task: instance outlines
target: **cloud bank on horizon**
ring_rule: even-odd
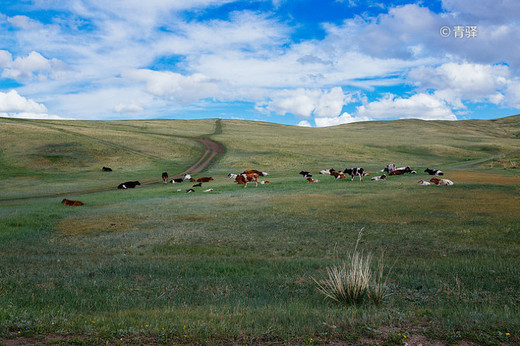
[[[48,119],[86,119],[205,118],[212,117],[257,120],[305,126],[329,126],[359,121],[415,118],[429,120],[486,119],[516,114],[520,108],[520,47],[516,42],[520,34],[520,3],[515,0],[440,0],[426,3],[400,1],[379,3],[366,0],[150,0],[74,0],[65,2],[58,0],[3,0],[0,9],[0,116]]]

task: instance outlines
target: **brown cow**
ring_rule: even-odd
[[[430,182],[436,185],[452,185],[454,184],[451,180],[447,179],[440,179],[435,177],[431,179]]]
[[[203,177],[199,178],[195,181],[200,182],[208,182],[212,180],[215,180],[211,177]]]
[[[248,182],[255,182],[255,185],[257,188],[258,184],[258,175],[256,174],[240,174],[235,177],[235,182],[238,184],[244,184],[246,189]]]
[[[319,180],[311,178],[312,177],[308,177],[307,180],[309,183],[318,183],[319,181]]]
[[[63,199],[61,203],[66,204],[68,206],[80,206],[84,205],[84,203],[80,201],[75,200]]]

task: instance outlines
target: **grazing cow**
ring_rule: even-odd
[[[430,175],[441,176],[445,174],[441,171],[436,169],[432,169],[426,168],[424,172],[428,173]]]
[[[426,181],[420,180],[417,182],[421,185],[430,185],[431,183]]]
[[[185,174],[183,178],[185,180],[190,180],[192,178],[190,174]]]
[[[298,173],[304,177],[304,178],[311,177],[312,177],[312,174],[310,172],[306,171],[300,171],[300,173]]]
[[[102,167],[102,171],[106,172],[110,172],[113,170],[111,168],[107,167]]]
[[[195,192],[195,190],[190,188],[191,189],[186,190],[186,193],[190,193]]]
[[[182,178],[174,178],[173,180],[172,178],[170,182],[173,183],[181,183],[185,180]]]
[[[351,181],[353,181],[355,176],[359,176],[360,177],[360,181],[362,181],[362,177],[366,174],[365,173],[363,168],[354,168],[348,169],[348,168],[344,170],[344,174],[345,173],[351,176]]]
[[[119,185],[118,188],[119,189],[135,188],[138,185],[142,185],[138,182],[140,181],[128,181],[130,182],[126,182]]]
[[[264,180],[266,181],[260,181],[260,184],[270,184],[270,181],[268,180]]]
[[[430,178],[430,182],[436,185],[454,185],[454,183],[450,180],[446,179],[442,179],[436,178],[435,177],[431,179]]]
[[[200,183],[201,182],[208,182],[212,180],[215,180],[211,177],[200,177],[202,178],[198,178],[196,181]]]
[[[167,172],[163,172],[162,175],[162,179],[165,184],[167,183],[168,179],[168,174]]]
[[[200,182],[197,184],[195,184],[191,187],[201,187],[202,185],[202,183]]]
[[[318,183],[319,181],[319,180],[311,178],[312,177],[308,177],[307,180],[309,183]]]
[[[235,182],[238,184],[242,184],[246,185],[244,186],[246,189],[248,182],[255,182],[255,187],[257,187],[258,183],[258,175],[256,174],[240,174],[235,177]]]
[[[262,172],[257,170],[245,170],[245,171],[241,173],[244,174],[257,174],[259,176],[265,176],[270,175],[266,172]]]
[[[385,175],[387,174],[381,174],[383,175],[371,178],[372,181],[380,181],[385,180],[387,176]]]
[[[63,199],[61,203],[62,203],[68,206],[80,206],[84,205],[84,203],[80,201],[75,200]]]

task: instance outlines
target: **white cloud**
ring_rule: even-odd
[[[402,119],[413,118],[427,120],[457,120],[451,109],[442,99],[430,94],[420,93],[407,98],[396,97],[395,95],[388,95],[380,100],[371,102],[365,105],[357,107],[355,117],[365,117],[372,120],[379,119],[395,118]]]
[[[21,15],[17,15],[12,17],[8,17],[7,20],[10,24],[17,28],[28,30],[39,29],[43,26],[40,23],[26,16]]]
[[[297,126],[306,127],[312,127],[312,125],[308,122],[310,121],[304,120],[300,121],[297,125]]]
[[[124,104],[120,103],[120,104],[114,107],[114,111],[117,113],[123,114],[128,113],[138,113],[143,111],[145,109],[141,106],[133,103],[131,104]]]
[[[345,111],[342,115],[335,117],[322,117],[318,118],[318,117],[315,118],[315,122],[317,127],[322,127],[333,126],[350,123],[363,121],[367,121],[371,120],[368,117],[364,116],[359,116],[353,117]]]
[[[312,90],[300,88],[296,89],[283,90],[276,93],[271,97],[271,100],[265,103],[258,103],[257,108],[284,115],[288,113],[293,114],[299,117],[308,118],[312,115],[319,117],[328,117],[340,115],[342,109],[345,104],[351,101],[352,95],[346,95],[340,87],[336,87],[329,90]]]
[[[2,78],[11,78],[17,80],[30,79],[34,78],[40,80],[54,79],[59,78],[60,75],[66,68],[65,64],[61,61],[57,59],[48,59],[44,57],[39,53],[34,51],[30,52],[28,56],[24,57],[17,57],[13,62],[11,53],[7,51],[0,51],[0,66],[5,68],[2,73]]]
[[[219,86],[217,81],[213,80],[206,76],[201,74],[194,74],[187,76],[167,71],[163,72],[142,69],[129,72],[125,74],[127,78],[146,83],[146,91],[156,96],[172,99],[185,104],[191,103],[206,98],[215,98],[219,96]]]
[[[47,114],[47,108],[43,105],[19,95],[16,90],[12,90],[6,93],[0,92],[0,117],[19,118],[44,119],[64,119],[58,116]]]

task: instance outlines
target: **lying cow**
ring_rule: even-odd
[[[385,175],[387,174],[381,174],[383,175],[371,178],[372,181],[380,181],[385,180],[387,176]]]
[[[389,175],[395,176],[396,175],[402,175],[406,173],[408,173],[415,174],[416,172],[412,170],[408,165],[407,167],[403,167],[397,168],[396,169],[389,172]]]
[[[304,178],[311,177],[312,177],[312,174],[310,172],[306,171],[300,171],[300,173],[298,173],[304,177]]]
[[[311,178],[312,177],[308,177],[307,180],[309,183],[316,183],[320,182],[319,180]]]
[[[346,177],[343,172],[339,171],[333,171],[332,170],[331,175],[335,177],[335,179],[346,179]]]
[[[103,166],[105,167],[102,167],[102,171],[106,172],[110,172],[113,170],[111,168],[107,167]]]
[[[334,172],[336,171],[332,168],[330,169],[322,170],[318,173],[323,174],[331,175],[333,171]]]
[[[431,183],[426,181],[420,180],[417,182],[421,185],[431,185]]]
[[[196,181],[200,183],[203,182],[208,182],[212,180],[215,180],[211,177],[200,177],[202,178],[198,178]]]
[[[454,185],[454,184],[451,180],[445,179],[440,179],[435,177],[431,179],[430,178],[430,182],[436,185]]]
[[[445,174],[441,171],[436,169],[432,169],[426,168],[424,172],[428,173],[430,175],[441,176]]]
[[[182,178],[173,178],[175,179],[171,179],[170,182],[173,183],[181,183],[185,180]]]
[[[134,188],[138,185],[142,185],[138,182],[140,181],[130,181],[123,183],[118,186],[118,189],[121,189]]]
[[[68,206],[80,206],[84,205],[84,203],[80,201],[75,200],[63,199],[61,203],[62,203]]]
[[[355,176],[359,176],[360,177],[360,181],[362,181],[362,177],[365,176],[365,173],[363,168],[348,168],[344,170],[344,173],[350,175],[351,177],[351,181],[353,181]]]
[[[183,178],[184,180],[188,180],[192,179],[191,175],[189,174],[185,174]]]

